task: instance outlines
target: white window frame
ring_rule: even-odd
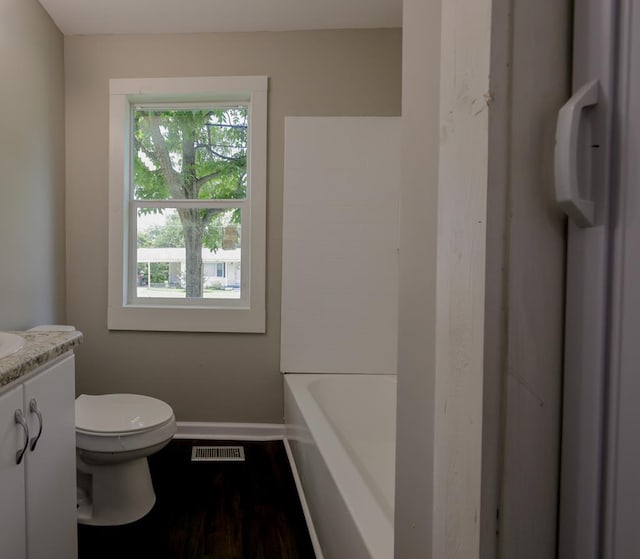
[[[109,227],[108,326],[110,330],[185,331],[214,332],[265,332],[266,235],[267,101],[268,80],[267,76],[233,76],[227,77],[112,79],[110,79],[109,180]],[[243,103],[249,107],[248,153],[247,172],[248,176],[247,199],[242,204],[242,223],[243,231],[242,248],[243,260],[241,298],[230,303],[229,300],[204,299],[199,301],[137,299],[129,270],[132,265],[130,244],[135,223],[131,216],[130,170],[131,106],[144,103]]]

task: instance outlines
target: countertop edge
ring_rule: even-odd
[[[37,331],[11,331],[25,339],[25,345],[18,351],[0,359],[0,389],[3,389],[35,369],[53,360],[81,344],[83,339],[83,334],[79,331],[64,331],[41,330]]]

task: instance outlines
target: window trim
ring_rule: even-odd
[[[187,331],[210,332],[265,332],[266,240],[267,99],[268,81],[267,76],[233,76],[227,77],[110,79],[109,176],[109,259],[108,284],[108,330]],[[131,303],[127,301],[128,278],[127,273],[131,222],[129,214],[129,185],[131,106],[144,103],[165,103],[237,102],[248,103],[250,117],[249,138],[247,210],[243,210],[242,220],[250,224],[247,247],[249,267],[248,297],[242,306],[216,306],[181,305],[178,299],[172,304],[155,305],[148,301]]]

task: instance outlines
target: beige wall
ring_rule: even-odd
[[[179,421],[282,421],[282,386],[279,370],[281,259],[284,116],[347,115],[399,115],[401,82],[401,30],[371,30],[267,33],[65,37],[66,99],[68,278],[68,321],[85,333],[85,342],[77,353],[77,385],[79,392],[139,392],[162,398],[173,406]],[[108,332],[106,326],[108,143],[108,78],[195,76],[205,75],[269,75],[267,286],[267,333],[262,335],[120,332]]]
[[[65,296],[64,193],[64,109],[63,36],[36,0],[0,0],[0,69],[2,76],[0,97],[0,329],[25,329],[36,324],[64,321]]]

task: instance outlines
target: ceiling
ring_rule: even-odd
[[[67,35],[91,34],[156,33],[175,33],[323,29],[400,27],[402,23],[402,0],[39,0],[61,31]]]

